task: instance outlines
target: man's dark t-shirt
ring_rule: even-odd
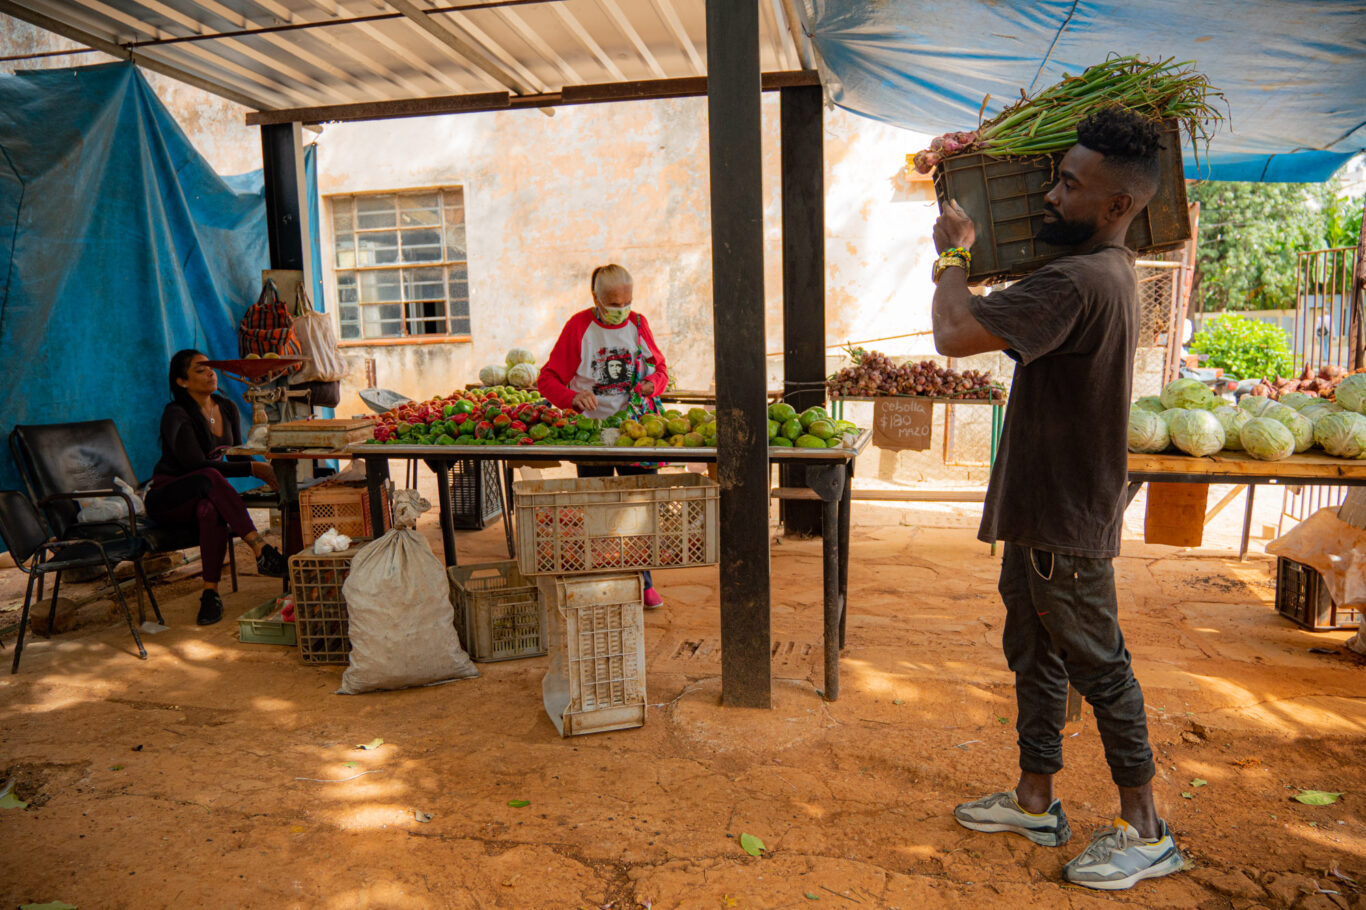
[[[1017,361],[1001,441],[987,492],[979,538],[1083,557],[1105,558],[1119,555],[1127,473],[1127,435],[1133,364],[1139,326],[1138,295],[1133,253],[1120,245],[1103,245],[1090,252],[1059,258],[1009,287],[969,301],[969,309],[983,327],[1009,344],[1006,353]]]

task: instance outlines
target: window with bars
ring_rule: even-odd
[[[469,336],[470,328],[463,192],[459,187],[419,192],[334,196],[330,200],[335,246],[334,264],[338,291],[340,340],[344,342],[430,336]]]

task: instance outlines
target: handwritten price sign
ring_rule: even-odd
[[[874,403],[873,444],[881,448],[925,451],[930,448],[932,433],[932,403],[911,399],[880,398]]]

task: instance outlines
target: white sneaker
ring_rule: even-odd
[[[1071,883],[1099,890],[1125,890],[1145,879],[1165,876],[1181,870],[1185,866],[1183,857],[1162,821],[1159,837],[1151,841],[1141,838],[1135,828],[1117,817],[1114,825],[1096,833],[1085,851],[1064,866],[1063,877]]]
[[[988,795],[974,801],[955,806],[954,815],[959,824],[974,831],[1016,833],[1040,845],[1054,847],[1065,843],[1071,838],[1071,831],[1059,800],[1054,800],[1045,813],[1038,815],[1024,811],[1018,803],[1015,790]]]

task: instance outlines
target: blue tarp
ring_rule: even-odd
[[[1188,178],[1239,181],[1323,181],[1366,145],[1366,4],[1358,0],[1240,0],[1236,3],[1183,0],[1039,0],[1027,3],[972,0],[816,0],[806,27],[819,54],[833,102],[850,111],[929,135],[975,127],[984,97],[990,95],[987,118],[1019,98],[1019,90],[1038,91],[1115,53],[1193,62],[1227,95],[1233,126],[1220,131],[1197,170],[1189,150],[1186,155]]]
[[[116,64],[0,76],[0,354],[4,379],[0,391],[0,432],[19,424],[113,418],[141,480],[149,477],[158,456],[158,416],[169,397],[166,368],[173,352],[194,346],[214,357],[237,357],[236,324],[259,291],[260,271],[269,263],[261,172],[221,179],[196,151],[134,65]],[[7,448],[0,455],[0,488],[23,488]],[[237,397],[241,389],[226,381],[224,390]]]

